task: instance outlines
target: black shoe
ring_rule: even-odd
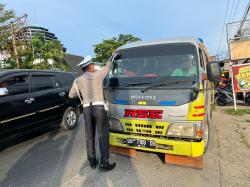
[[[111,164],[107,163],[108,164],[100,164],[99,166],[99,170],[102,171],[110,171],[116,167],[116,163]]]
[[[92,161],[94,162],[90,162],[90,165],[91,169],[96,169],[96,168],[99,163],[99,161]]]

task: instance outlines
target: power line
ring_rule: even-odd
[[[232,14],[234,8],[235,0],[234,0],[232,6],[229,16],[228,21],[230,22]]]
[[[239,1],[240,0],[237,0],[236,6],[234,12],[233,16],[231,20],[229,20],[230,23],[234,22],[234,19],[236,15],[238,9]],[[231,36],[231,33],[232,29],[231,31],[230,29],[226,31],[228,32],[227,35],[230,36]]]
[[[224,18],[229,21],[226,21],[224,26],[226,26],[227,22],[231,22],[234,18],[238,8],[239,0],[237,0],[237,2],[235,1],[232,2],[231,11],[230,11],[228,19],[227,18],[227,16],[224,16],[226,17]],[[224,51],[227,45],[226,46],[227,42],[227,34],[228,34],[230,33],[226,33],[228,32],[228,30],[224,35],[225,29],[223,29],[223,32],[220,42],[218,49],[217,54],[218,55]],[[230,6],[230,0],[229,2],[228,9]],[[234,3],[236,2],[236,4]]]
[[[230,15],[228,11],[230,6],[230,0],[228,2],[227,9],[224,22],[223,29],[223,33],[222,31],[220,41],[218,46],[216,55],[218,56],[225,51],[226,45],[228,41],[227,40],[227,35],[231,36],[230,30],[227,30],[227,32],[225,36],[224,34],[226,23],[227,22],[229,23],[233,22],[238,9],[239,1],[240,0],[234,1],[232,4],[230,13]],[[250,8],[250,0],[249,1],[249,2],[242,18],[238,27],[238,32],[237,30],[236,34],[240,34],[241,29],[248,15]],[[228,21],[225,20],[227,20],[227,16],[228,18]],[[228,17],[228,14],[230,16]],[[236,2],[236,4],[234,3]],[[233,18],[232,16],[233,14]]]
[[[233,22],[237,12],[239,3],[239,0],[237,0],[236,7],[232,18],[231,22]]]
[[[219,54],[223,52],[227,46],[226,43],[227,45],[227,32],[223,35],[222,39],[223,37],[222,42],[220,48],[218,52]],[[236,4],[234,3],[237,1],[233,1],[231,8],[230,15],[229,13],[228,21],[226,22],[231,22],[232,18],[231,20],[233,14],[232,13],[236,11],[238,6],[239,0],[238,0]],[[235,10],[234,8],[235,6]]]
[[[240,24],[237,31],[236,35],[239,35],[243,26],[244,22],[246,19],[248,15],[250,8],[250,0],[249,0],[248,4],[244,13],[242,20],[241,19]]]
[[[219,43],[217,49],[216,55],[218,55],[219,49],[221,45],[222,39],[224,33],[227,17],[228,13],[229,5],[230,0],[227,0],[227,5],[224,21],[223,26],[220,37]]]

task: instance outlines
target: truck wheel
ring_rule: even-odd
[[[78,122],[79,115],[76,109],[72,107],[68,107],[64,112],[63,116],[62,121],[60,124],[60,127],[65,130],[69,130],[73,129],[77,126]]]

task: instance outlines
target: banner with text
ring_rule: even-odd
[[[236,65],[232,66],[234,86],[234,91],[237,92],[250,92],[250,64],[248,63],[249,64],[244,64]]]

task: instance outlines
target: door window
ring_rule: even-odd
[[[205,66],[203,53],[201,49],[199,48],[200,64],[200,66],[201,66],[203,70],[205,70]]]
[[[55,88],[54,83],[54,77],[49,75],[50,76],[46,75],[45,76],[41,75],[33,75],[32,78],[32,91],[41,91],[46,90],[53,89]]]
[[[59,73],[56,75],[57,81],[56,81],[61,87],[70,88],[72,86],[73,82],[75,77],[74,78],[71,74],[67,74]]]
[[[206,66],[208,63],[209,62],[207,57],[204,52],[203,50],[203,57],[204,63],[205,67],[204,65],[204,70],[206,70]]]
[[[28,75],[20,75],[16,76],[10,77],[0,82],[0,88],[7,88],[8,90],[8,95],[13,95],[27,93],[29,92],[29,82]]]

